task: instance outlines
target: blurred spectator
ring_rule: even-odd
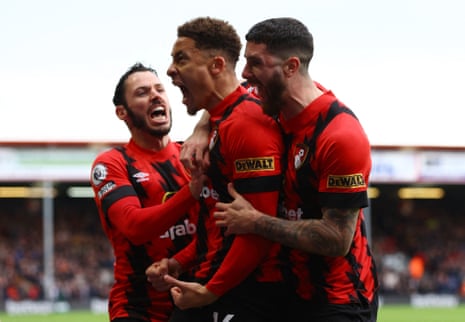
[[[374,205],[371,210],[373,227],[373,249],[378,265],[378,269],[381,282],[381,295],[408,295],[414,293],[424,294],[428,293],[447,294],[454,294],[464,297],[465,269],[465,219],[463,202],[453,204],[435,200],[400,201],[398,209],[386,206],[386,201]],[[389,204],[396,204],[392,199]]]
[[[55,281],[57,289],[57,300],[78,301],[86,301],[93,297],[99,297],[105,299],[113,282],[112,277],[113,254],[107,240],[103,234],[99,220],[92,199],[56,199],[55,206],[54,226],[55,230],[54,239],[54,257]],[[0,199],[0,270],[3,274],[0,278],[0,300],[33,300],[44,299],[43,284],[43,244],[41,207],[34,202],[28,202],[21,199]]]

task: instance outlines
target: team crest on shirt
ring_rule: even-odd
[[[107,169],[105,165],[101,163],[97,163],[99,164],[96,164],[92,171],[92,181],[95,186],[97,186],[101,184],[104,179],[105,181],[107,174]]]
[[[209,146],[209,150],[212,150],[215,145],[218,138],[218,129],[214,129],[210,138]]]
[[[297,143],[294,149],[294,166],[296,170],[300,168],[304,163],[306,159],[308,156],[309,149],[308,145],[301,143]]]

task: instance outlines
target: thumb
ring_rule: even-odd
[[[228,192],[234,200],[235,199],[236,199],[241,196],[235,189],[233,183],[229,182],[231,183],[228,183]]]
[[[164,281],[172,286],[176,286],[180,288],[183,288],[185,286],[185,282],[179,280],[172,276],[167,274],[163,276]]]

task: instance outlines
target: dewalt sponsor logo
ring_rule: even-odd
[[[253,158],[241,159],[235,160],[235,166],[236,172],[240,173],[243,172],[266,171],[270,171],[275,170],[275,165],[273,157],[262,157],[260,158]]]
[[[327,185],[328,188],[341,188],[345,189],[350,188],[355,188],[366,187],[366,184],[362,174],[353,174],[349,175],[330,175],[328,176]]]

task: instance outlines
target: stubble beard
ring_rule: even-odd
[[[172,126],[172,113],[170,109],[170,113],[169,118],[170,120],[169,125],[166,127],[158,128],[156,129],[150,128],[145,119],[135,114],[130,108],[126,108],[129,117],[134,127],[144,132],[148,133],[152,136],[157,138],[161,138],[169,134],[170,131]]]
[[[282,82],[278,73],[275,73],[267,83],[263,87],[263,91],[266,92],[262,94],[262,106],[264,113],[270,116],[277,116],[280,112],[284,103],[282,98],[284,93],[285,89],[284,83]]]

